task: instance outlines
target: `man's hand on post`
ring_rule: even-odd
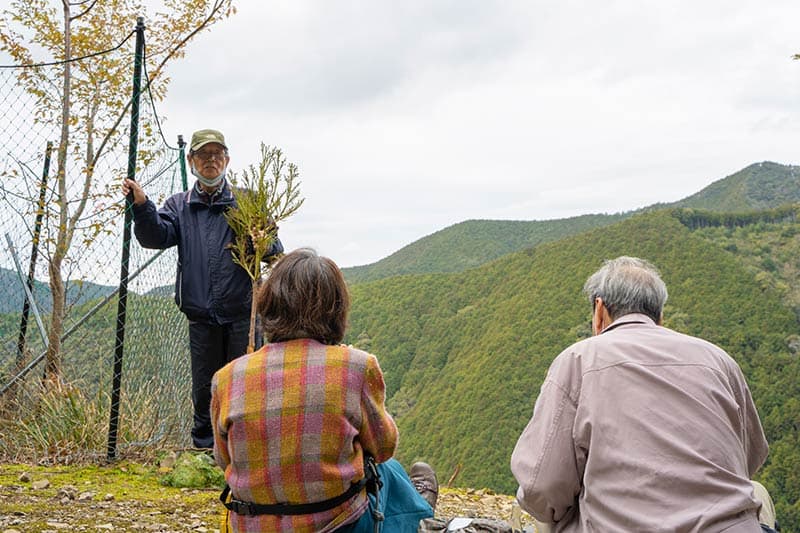
[[[126,178],[122,182],[122,194],[127,197],[132,192],[132,203],[135,205],[141,205],[145,203],[147,198],[146,195],[141,187],[136,181]]]

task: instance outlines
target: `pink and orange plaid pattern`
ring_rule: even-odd
[[[234,360],[216,373],[212,383],[211,415],[214,432],[214,453],[217,463],[225,469],[225,477],[236,499],[258,503],[308,503],[329,499],[345,492],[351,483],[363,478],[363,451],[373,454],[377,462],[384,462],[394,455],[398,438],[397,427],[385,408],[385,384],[376,356],[343,345],[329,346],[307,338],[284,343],[268,344],[258,351]],[[359,496],[331,510],[309,515],[287,516],[242,516],[230,513],[234,531],[251,532],[274,531],[313,532],[330,531],[357,518],[368,505],[363,491]]]

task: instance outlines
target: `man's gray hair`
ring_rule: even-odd
[[[601,298],[612,320],[631,313],[639,313],[646,314],[656,322],[660,322],[662,311],[668,297],[667,289],[657,269],[648,261],[634,257],[622,256],[615,259],[605,261],[602,267],[587,280],[583,289],[594,306],[595,298]]]

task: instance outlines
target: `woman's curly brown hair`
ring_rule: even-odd
[[[344,339],[350,302],[347,286],[341,271],[331,259],[319,256],[313,249],[301,248],[286,255],[277,262],[266,280],[257,292],[257,312],[260,316],[264,335],[268,342],[280,342],[302,338],[310,338],[329,345],[339,344]]]

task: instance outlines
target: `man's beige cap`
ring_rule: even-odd
[[[216,130],[210,129],[202,129],[193,133],[190,145],[190,150],[193,152],[198,150],[205,145],[211,143],[216,143],[220,144],[227,149],[224,137],[222,133]]]

